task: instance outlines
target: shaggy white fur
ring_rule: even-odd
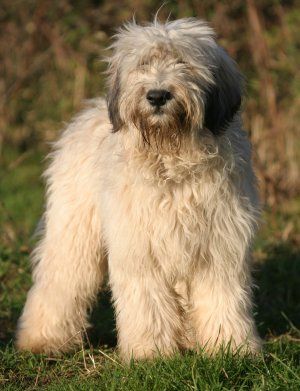
[[[255,179],[251,165],[250,146],[241,124],[239,109],[242,91],[240,75],[234,62],[215,42],[213,31],[204,22],[193,19],[184,19],[164,24],[157,22],[143,27],[133,23],[127,25],[117,34],[109,64],[109,79],[108,110],[103,99],[91,101],[88,108],[73,120],[56,143],[51,154],[51,163],[45,174],[47,181],[47,202],[41,239],[33,254],[33,284],[20,320],[17,336],[17,348],[46,353],[68,350],[81,342],[83,328],[88,326],[87,313],[101,286],[108,267],[109,281],[113,296],[117,321],[118,343],[123,358],[147,358],[159,354],[169,355],[178,350],[204,348],[212,352],[228,342],[233,350],[240,348],[255,351],[261,347],[251,312],[250,248],[258,216],[258,202]]]

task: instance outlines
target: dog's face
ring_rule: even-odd
[[[133,24],[128,25],[120,31],[115,42],[112,46],[114,53],[110,60],[108,106],[111,121],[115,132],[120,131],[124,125],[129,129],[133,126],[138,129],[144,144],[153,144],[160,145],[166,142],[170,145],[178,147],[182,138],[187,135],[195,134],[205,128],[209,129],[213,134],[217,135],[224,131],[238,109],[241,101],[241,77],[234,63],[230,58],[215,42],[213,32],[204,22],[193,19],[184,19],[162,25],[157,22],[149,26],[143,27]]]

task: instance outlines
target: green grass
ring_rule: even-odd
[[[114,319],[108,290],[103,293],[91,317],[94,326],[89,333],[90,344],[77,353],[55,358],[16,352],[13,347],[13,340],[17,319],[24,303],[26,293],[31,283],[30,278],[29,255],[33,242],[31,237],[42,210],[43,200],[42,182],[40,176],[43,164],[42,154],[29,154],[21,155],[13,150],[6,150],[1,158],[0,175],[0,375],[0,390],[38,389],[52,390],[219,390],[300,390],[300,291],[299,286],[300,264],[299,239],[300,228],[298,219],[300,200],[292,200],[275,212],[266,211],[265,222],[256,241],[254,252],[256,263],[255,279],[258,287],[255,292],[256,310],[256,319],[261,336],[266,340],[263,354],[255,358],[234,356],[225,351],[212,359],[203,354],[188,353],[168,360],[158,359],[152,362],[132,363],[128,366],[121,363],[115,351],[116,337],[114,329]]]
[[[297,360],[299,360],[299,348],[288,339],[282,338],[277,341],[267,344],[265,355],[254,359],[247,357],[234,357],[230,354],[224,352],[213,359],[201,354],[197,355],[190,353],[183,356],[176,356],[170,360],[159,359],[148,363],[132,363],[128,366],[123,366],[114,353],[107,352],[108,358],[95,349],[92,357],[90,351],[80,352],[72,356],[66,356],[56,360],[50,360],[44,357],[27,354],[16,354],[11,348],[7,348],[0,360],[0,365],[6,370],[1,380],[5,390],[14,390],[37,387],[46,390],[155,390],[255,390],[299,390],[300,386],[299,368],[297,368]],[[94,366],[91,357],[96,361]]]

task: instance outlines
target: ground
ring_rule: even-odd
[[[267,208],[264,214],[264,220],[254,247],[255,273],[256,288],[255,293],[255,315],[259,331],[265,341],[263,354],[256,357],[247,357],[233,356],[225,350],[213,359],[203,354],[189,353],[166,360],[160,359],[146,363],[132,362],[128,367],[120,361],[115,351],[116,337],[114,327],[114,321],[109,292],[105,291],[91,316],[94,326],[89,332],[86,345],[77,353],[56,357],[49,357],[15,352],[13,342],[16,323],[21,311],[30,282],[29,254],[34,242],[32,235],[42,211],[43,199],[43,184],[40,176],[42,169],[46,164],[42,157],[45,152],[24,152],[6,148],[1,156],[0,177],[0,384],[1,390],[19,390],[32,389],[55,390],[240,390],[300,390],[300,291],[299,287],[300,265],[300,224],[299,220],[300,200],[295,199],[283,201],[271,210]]]

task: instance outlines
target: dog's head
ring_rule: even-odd
[[[182,19],[164,24],[156,21],[152,24],[143,27],[133,23],[127,25],[119,31],[112,46],[113,54],[109,61],[108,108],[114,132],[121,130],[124,125],[129,129],[133,126],[139,130],[141,137],[145,144],[168,142],[171,145],[179,145],[182,137],[197,132],[205,128],[211,131],[216,136],[223,132],[232,120],[241,104],[242,78],[234,62],[223,49],[216,44],[213,31],[205,22],[194,19]]]

